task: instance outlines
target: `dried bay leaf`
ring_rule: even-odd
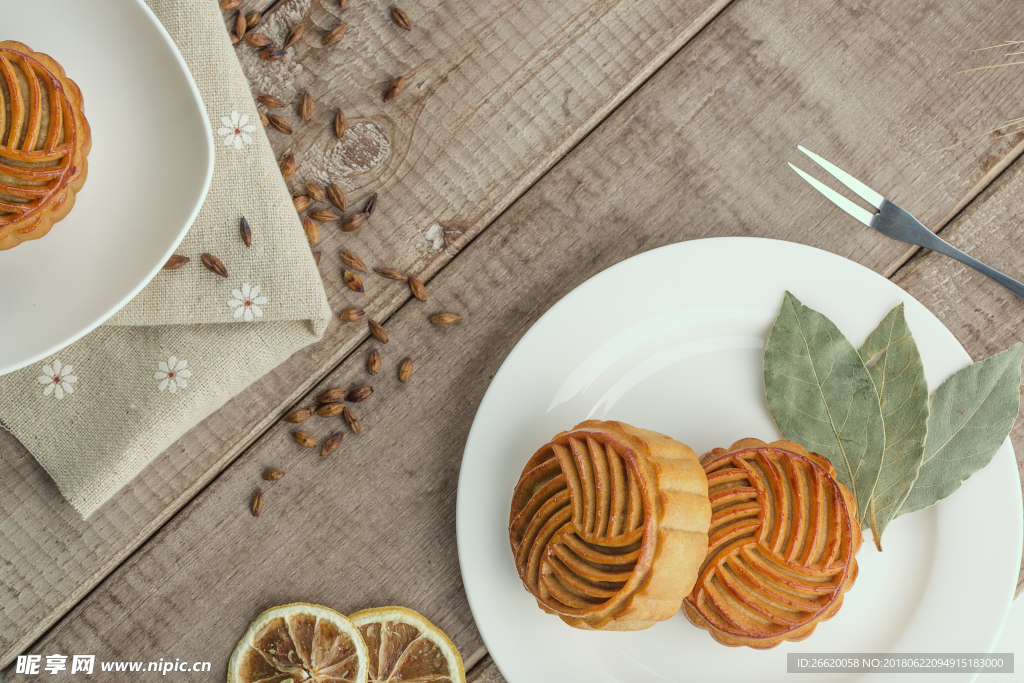
[[[788,291],[766,342],[763,365],[767,405],[782,435],[827,458],[836,470],[838,480],[848,488],[857,502],[859,511],[868,501],[877,479],[885,436],[879,398],[872,379],[854,347],[827,317],[805,306]]]
[[[956,491],[966,479],[989,463],[1008,435],[1018,414],[1020,402],[1021,363],[1024,358],[1024,344],[1018,343],[1009,349],[954,373],[931,395],[928,431],[920,474],[899,511],[900,515],[928,507]]]
[[[885,439],[878,477],[873,489],[863,500],[858,499],[858,515],[862,528],[871,528],[876,547],[881,551],[881,538],[887,525],[895,518],[919,473],[923,456],[928,417],[928,390],[922,359],[905,318],[903,303],[890,311],[857,351],[864,364],[877,357],[868,370],[879,396]]]

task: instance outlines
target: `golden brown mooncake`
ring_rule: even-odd
[[[708,552],[693,590],[682,606],[691,623],[708,630],[715,639],[726,645],[766,649],[786,640],[803,640],[813,632],[818,622],[834,617],[858,573],[855,556],[862,542],[855,501],[845,486],[838,482],[830,462],[790,441],[778,441],[770,444],[754,439],[743,439],[727,449],[714,449],[700,458],[708,478],[712,515]]]
[[[520,578],[543,610],[557,615],[568,624],[581,629],[638,630],[675,615],[692,587],[705,554],[711,513],[705,474],[693,449],[664,435],[622,423],[589,420],[555,436],[530,458],[514,491],[509,524],[510,540]]]
[[[91,132],[82,110],[82,93],[57,62],[47,55],[33,51],[24,44],[13,41],[1,41],[0,46],[0,250],[10,249],[24,241],[41,237],[47,233],[54,223],[64,218],[74,205],[75,195],[84,185],[87,174],[87,156],[91,148]]]

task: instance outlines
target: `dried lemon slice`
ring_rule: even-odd
[[[227,677],[227,683],[366,683],[368,656],[366,646],[358,630],[348,618],[326,607],[303,603],[296,603],[272,608],[260,615],[250,626],[236,647],[229,662]]]
[[[459,653],[450,639],[444,633],[415,611],[401,607],[384,607],[364,610],[350,616],[358,628],[369,650],[369,682],[374,683],[392,683],[398,681],[424,683],[466,683],[463,662]]]

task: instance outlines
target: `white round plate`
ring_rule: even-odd
[[[589,418],[619,420],[669,435],[701,453],[748,436],[771,441],[780,437],[765,403],[762,370],[763,344],[787,289],[807,305],[829,316],[856,347],[892,307],[904,301],[907,320],[919,345],[931,390],[971,360],[956,339],[927,309],[894,284],[866,268],[828,252],[786,242],[752,238],[718,238],[678,243],[635,256],[589,279],[552,307],[516,345],[494,378],[478,410],[465,449],[458,488],[457,533],[461,571],[472,612],[488,650],[509,683],[720,681],[791,681],[785,653],[987,653],[998,636],[1013,597],[1024,537],[1020,483],[1009,439],[990,464],[937,506],[898,518],[886,531],[882,553],[867,539],[858,556],[860,574],[836,617],[820,624],[810,639],[764,651],[724,647],[679,614],[644,631],[618,633],[577,631],[540,610],[518,578],[506,531],[513,488],[528,458],[553,435]],[[831,674],[829,682],[862,680],[865,674]],[[943,681],[971,680],[972,674],[944,674]]]
[[[88,176],[71,212],[46,235],[0,253],[0,375],[22,368],[59,350],[85,335],[120,309],[153,278],[183,238],[205,199],[213,171],[213,138],[203,104],[188,69],[163,27],[142,0],[0,0],[0,40],[16,40],[53,57],[81,89],[94,144],[88,158]]]

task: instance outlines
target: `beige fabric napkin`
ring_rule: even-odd
[[[248,84],[231,45],[217,3],[212,0],[146,0],[177,45],[198,86],[214,133],[216,156],[212,187],[194,224],[176,252],[192,260],[179,270],[163,271],[124,308],[100,328],[41,363],[0,378],[0,421],[28,448],[54,480],[65,497],[84,518],[99,507],[170,444],[236,394],[299,349],[321,338],[331,315],[322,282],[262,125]],[[200,262],[204,251],[219,256],[230,275],[227,279],[209,273]],[[239,235],[239,220],[245,216],[253,230],[253,245],[247,249]]]

